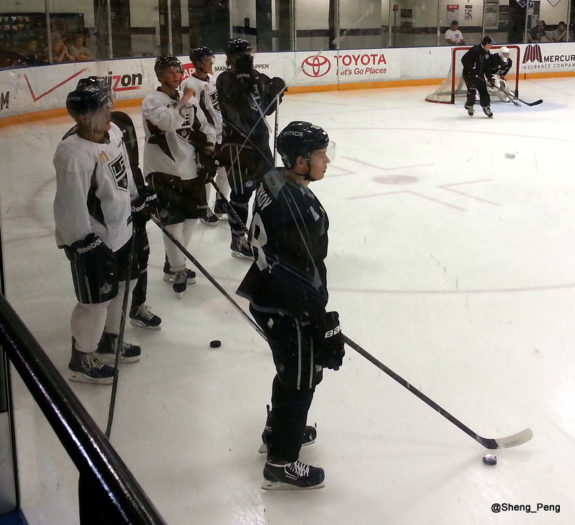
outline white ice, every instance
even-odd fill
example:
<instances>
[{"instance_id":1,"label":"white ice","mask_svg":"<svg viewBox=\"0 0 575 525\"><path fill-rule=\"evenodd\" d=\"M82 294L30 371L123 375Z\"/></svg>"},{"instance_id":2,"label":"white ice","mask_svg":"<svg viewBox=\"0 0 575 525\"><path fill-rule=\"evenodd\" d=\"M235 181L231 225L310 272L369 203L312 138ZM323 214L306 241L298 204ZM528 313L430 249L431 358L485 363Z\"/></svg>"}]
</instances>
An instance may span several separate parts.
<instances>
[{"instance_id":1,"label":"white ice","mask_svg":"<svg viewBox=\"0 0 575 525\"><path fill-rule=\"evenodd\" d=\"M154 333L128 326L126 338L143 346L143 360L122 366L111 441L169 524L378 524L401 525L574 523L575 517L575 357L575 175L573 171L575 79L525 80L520 96L526 100L545 99L535 108L493 102L494 119L486 119L478 105L472 119L461 106L425 103L428 87L286 95L279 114L280 127L297 118L324 126L338 148L325 180L311 185L330 216L330 253L327 261L331 308L339 311L345 334L482 436L500 437L531 427L535 438L520 447L495 451L499 461L493 468L481 463L485 449L350 348L339 372L328 371L316 392L308 423L317 423L318 441L302 451L301 459L326 469L326 488L314 491L264 492L260 487L264 457L257 454L274 371L268 346L225 297L201 274L180 301L162 280L163 251L159 229L149 223L151 250L148 302L163 319L162 330ZM0 129L3 164L0 182L7 296L64 376L70 353L69 316L75 300L66 257L54 246L52 209L56 181L51 161L56 145L71 123L67 117ZM77 472L17 375L13 373L22 506L31 524L77 524ZM233 294L249 263L230 257L228 224L221 221L215 228L199 224L188 249L245 310L246 302ZM69 384L102 429L106 425L110 387ZM496 503L517 506L498 515L490 509ZM138 107L129 111L143 138ZM224 342L218 351L208 348L214 338ZM556 511L537 509L537 504L555 506Z\"/></svg>"}]
</instances>

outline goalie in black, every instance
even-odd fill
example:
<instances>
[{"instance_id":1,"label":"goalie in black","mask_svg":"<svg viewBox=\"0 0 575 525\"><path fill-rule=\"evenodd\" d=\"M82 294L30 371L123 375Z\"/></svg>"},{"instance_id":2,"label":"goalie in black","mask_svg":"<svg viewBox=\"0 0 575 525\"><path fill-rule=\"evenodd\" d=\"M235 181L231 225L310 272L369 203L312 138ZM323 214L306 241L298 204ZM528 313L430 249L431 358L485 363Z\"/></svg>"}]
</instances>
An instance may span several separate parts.
<instances>
[{"instance_id":1,"label":"goalie in black","mask_svg":"<svg viewBox=\"0 0 575 525\"><path fill-rule=\"evenodd\" d=\"M322 379L324 368L338 369L342 364L344 353L343 336L340 331L338 313L325 311L328 300L326 267L324 261L327 255L329 221L324 208L309 187L309 183L323 179L330 160L328 156L329 137L323 129L308 122L291 122L278 136L276 145L286 169L274 168L265 175L256 192L249 239L252 246L255 260L236 292L250 301L250 311L265 334L271 349L276 370L272 385L271 406L262 438L268 454L264 470L263 489L323 487L324 471L320 468L307 465L298 460L302 445L315 441L315 428L305 424L316 387Z\"/></svg>"},{"instance_id":2,"label":"goalie in black","mask_svg":"<svg viewBox=\"0 0 575 525\"><path fill-rule=\"evenodd\" d=\"M465 81L467 88L467 100L464 108L468 111L469 116L473 116L474 112L473 108L477 93L479 93L480 103L485 114L490 118L493 116L490 106L491 99L487 88L487 84L493 85L494 80L491 70L490 54L489 50L492 44L492 40L488 35L482 39L481 44L475 45L465 53L461 59L463 66L463 70L462 75Z\"/></svg>"}]
</instances>

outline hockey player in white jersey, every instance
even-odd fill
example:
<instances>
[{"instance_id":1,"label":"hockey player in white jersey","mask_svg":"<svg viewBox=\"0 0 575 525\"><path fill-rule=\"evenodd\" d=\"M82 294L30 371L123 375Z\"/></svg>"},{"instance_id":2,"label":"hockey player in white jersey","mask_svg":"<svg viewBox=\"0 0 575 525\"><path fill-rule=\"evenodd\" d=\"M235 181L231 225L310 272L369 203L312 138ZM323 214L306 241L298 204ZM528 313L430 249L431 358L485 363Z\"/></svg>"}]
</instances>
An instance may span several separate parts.
<instances>
[{"instance_id":1,"label":"hockey player in white jersey","mask_svg":"<svg viewBox=\"0 0 575 525\"><path fill-rule=\"evenodd\" d=\"M495 94L501 102L510 102L511 98L503 92L508 92L508 86L506 77L513 64L510 54L509 48L504 46L498 50L498 52L490 55L490 63L493 76L493 87L489 88L491 94Z\"/></svg>"},{"instance_id":2,"label":"hockey player in white jersey","mask_svg":"<svg viewBox=\"0 0 575 525\"><path fill-rule=\"evenodd\" d=\"M198 177L198 169L196 158L198 151L207 156L213 154L216 137L215 128L208 123L203 112L199 109L194 90L190 86L180 89L183 72L182 64L175 56L158 57L154 69L160 85L157 90L147 95L142 102L142 113L146 140L144 150L144 173L146 180L154 189L158 195L159 218L167 229L183 246L187 246L191 238L194 226L198 219L206 216L207 205L204 180ZM195 283L195 273L186 267L185 255L164 235L164 245L169 267L165 269L164 279L173 281L173 291L180 295L186 290L187 284Z\"/></svg>"},{"instance_id":3,"label":"hockey player in white jersey","mask_svg":"<svg viewBox=\"0 0 575 525\"><path fill-rule=\"evenodd\" d=\"M216 148L222 143L222 117L218 102L218 95L213 75L214 54L208 47L202 46L190 50L190 59L194 67L193 74L182 82L183 89L189 86L195 91L199 106L203 111L208 121L214 128L216 132ZM209 224L215 224L218 218L227 213L226 206L222 198L218 195L215 200L214 207L214 214L209 213L205 221ZM229 187L225 167L218 167L214 180L217 186L225 197L229 194ZM212 185L208 182L206 189L208 202Z\"/></svg>"},{"instance_id":4,"label":"hockey player in white jersey","mask_svg":"<svg viewBox=\"0 0 575 525\"><path fill-rule=\"evenodd\" d=\"M77 88L67 95L66 108L77 124L58 145L54 158L56 174L56 189L54 212L57 246L64 249L70 263L75 291L78 301L71 314L72 354L69 365L71 380L90 383L109 384L113 382L114 368L105 363L114 362L121 317L125 282L137 273L136 258L132 258L135 267L129 268L130 253L132 249L132 201L137 201L138 195L119 128L111 122L111 101L110 90L104 78L90 77L79 82ZM138 362L141 351L139 346L124 343L121 349L121 362Z\"/></svg>"}]
</instances>

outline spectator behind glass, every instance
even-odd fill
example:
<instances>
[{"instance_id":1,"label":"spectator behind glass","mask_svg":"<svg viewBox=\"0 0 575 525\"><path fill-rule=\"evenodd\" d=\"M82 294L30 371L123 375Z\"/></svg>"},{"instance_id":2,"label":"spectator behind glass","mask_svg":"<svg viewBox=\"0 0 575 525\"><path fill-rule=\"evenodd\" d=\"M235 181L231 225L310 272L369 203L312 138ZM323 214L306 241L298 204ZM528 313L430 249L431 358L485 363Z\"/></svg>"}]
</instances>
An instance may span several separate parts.
<instances>
[{"instance_id":1,"label":"spectator behind glass","mask_svg":"<svg viewBox=\"0 0 575 525\"><path fill-rule=\"evenodd\" d=\"M552 36L552 40L555 42L566 42L568 39L568 34L566 22L562 21L560 23L559 21L557 28L553 31Z\"/></svg>"},{"instance_id":2,"label":"spectator behind glass","mask_svg":"<svg viewBox=\"0 0 575 525\"><path fill-rule=\"evenodd\" d=\"M546 23L541 19L537 24L537 25L532 28L528 31L527 36L528 42L540 42L544 38L549 41L551 41L545 30L546 28Z\"/></svg>"},{"instance_id":3,"label":"spectator behind glass","mask_svg":"<svg viewBox=\"0 0 575 525\"><path fill-rule=\"evenodd\" d=\"M68 47L68 50L71 56L72 55L74 60L79 61L84 61L93 60L93 55L91 51L86 47L85 42L85 37L81 34L76 34Z\"/></svg>"},{"instance_id":4,"label":"spectator behind glass","mask_svg":"<svg viewBox=\"0 0 575 525\"><path fill-rule=\"evenodd\" d=\"M25 59L26 65L35 65L45 63L43 56L41 55L38 43L38 39L34 37L27 41L21 53Z\"/></svg>"},{"instance_id":5,"label":"spectator behind glass","mask_svg":"<svg viewBox=\"0 0 575 525\"><path fill-rule=\"evenodd\" d=\"M60 33L53 33L51 38L52 52L52 63L59 63L72 61L76 60L69 52L66 46Z\"/></svg>"},{"instance_id":6,"label":"spectator behind glass","mask_svg":"<svg viewBox=\"0 0 575 525\"><path fill-rule=\"evenodd\" d=\"M457 21L452 21L449 29L445 33L445 40L448 45L465 45L465 42L462 33L459 29L459 25Z\"/></svg>"}]
</instances>

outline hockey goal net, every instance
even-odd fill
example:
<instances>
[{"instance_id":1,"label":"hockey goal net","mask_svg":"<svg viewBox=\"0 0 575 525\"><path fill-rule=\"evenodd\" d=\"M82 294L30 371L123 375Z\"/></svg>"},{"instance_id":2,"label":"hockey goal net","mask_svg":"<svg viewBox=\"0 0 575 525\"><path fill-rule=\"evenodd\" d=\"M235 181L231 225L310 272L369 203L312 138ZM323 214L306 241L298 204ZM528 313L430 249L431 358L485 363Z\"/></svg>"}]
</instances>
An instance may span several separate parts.
<instances>
[{"instance_id":1,"label":"hockey goal net","mask_svg":"<svg viewBox=\"0 0 575 525\"><path fill-rule=\"evenodd\" d=\"M435 91L426 96L426 100L430 102L443 103L455 103L456 98L465 97L467 92L466 86L461 75L463 68L461 61L462 57L472 46L463 46L461 47L454 47L451 51L451 60L448 74L441 84ZM520 50L519 46L513 45L502 46L497 45L493 45L490 49L491 54L498 53L503 46L509 48L509 57L512 61L512 67L506 76L507 90L516 96L519 94L518 90L520 58Z\"/></svg>"}]
</instances>

